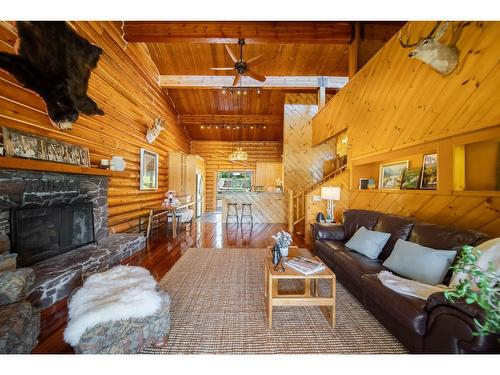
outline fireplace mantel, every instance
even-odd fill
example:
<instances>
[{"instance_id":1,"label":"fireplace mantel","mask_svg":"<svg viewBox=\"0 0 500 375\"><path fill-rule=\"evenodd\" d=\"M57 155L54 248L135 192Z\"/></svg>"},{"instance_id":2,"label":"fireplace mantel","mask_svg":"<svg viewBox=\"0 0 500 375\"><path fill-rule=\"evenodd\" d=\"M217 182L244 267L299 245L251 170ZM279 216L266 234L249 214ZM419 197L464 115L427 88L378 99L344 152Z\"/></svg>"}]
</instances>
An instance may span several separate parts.
<instances>
[{"instance_id":1,"label":"fireplace mantel","mask_svg":"<svg viewBox=\"0 0 500 375\"><path fill-rule=\"evenodd\" d=\"M99 176L110 177L134 177L133 173L125 171L121 172L89 167L71 165L67 164L52 162L27 159L20 158L0 157L0 169L11 169L33 171L35 171L62 173Z\"/></svg>"}]
</instances>

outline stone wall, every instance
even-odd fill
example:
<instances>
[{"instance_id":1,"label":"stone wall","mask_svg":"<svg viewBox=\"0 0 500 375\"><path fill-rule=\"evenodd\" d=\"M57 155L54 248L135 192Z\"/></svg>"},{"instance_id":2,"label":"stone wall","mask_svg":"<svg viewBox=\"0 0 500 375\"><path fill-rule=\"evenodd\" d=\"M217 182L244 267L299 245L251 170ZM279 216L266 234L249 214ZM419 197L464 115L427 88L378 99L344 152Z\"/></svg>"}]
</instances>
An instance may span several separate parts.
<instances>
[{"instance_id":1,"label":"stone wall","mask_svg":"<svg viewBox=\"0 0 500 375\"><path fill-rule=\"evenodd\" d=\"M106 177L25 171L9 170L0 170L0 255L10 252L9 234L10 230L9 209L20 207L40 207L74 203L86 203L91 202L93 206L95 237L98 241L108 236L108 209L107 196L108 182Z\"/></svg>"}]
</instances>

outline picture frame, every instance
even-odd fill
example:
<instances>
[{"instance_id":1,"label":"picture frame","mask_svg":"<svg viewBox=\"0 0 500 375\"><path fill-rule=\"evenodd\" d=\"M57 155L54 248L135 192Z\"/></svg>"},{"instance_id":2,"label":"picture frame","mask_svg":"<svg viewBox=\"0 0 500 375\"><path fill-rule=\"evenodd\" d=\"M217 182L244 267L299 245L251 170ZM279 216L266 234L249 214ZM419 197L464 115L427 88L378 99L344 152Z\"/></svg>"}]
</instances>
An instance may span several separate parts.
<instances>
[{"instance_id":1,"label":"picture frame","mask_svg":"<svg viewBox=\"0 0 500 375\"><path fill-rule=\"evenodd\" d=\"M159 156L157 153L141 148L140 153L140 190L158 190L158 168Z\"/></svg>"},{"instance_id":2,"label":"picture frame","mask_svg":"<svg viewBox=\"0 0 500 375\"><path fill-rule=\"evenodd\" d=\"M2 131L4 142L5 156L10 157L16 157L61 163L81 166L90 167L90 157L88 147L79 146L32 134L2 126Z\"/></svg>"},{"instance_id":3,"label":"picture frame","mask_svg":"<svg viewBox=\"0 0 500 375\"><path fill-rule=\"evenodd\" d=\"M403 174L401 185L401 189L404 190L414 190L419 189L420 183L421 172L421 168L406 168Z\"/></svg>"},{"instance_id":4,"label":"picture frame","mask_svg":"<svg viewBox=\"0 0 500 375\"><path fill-rule=\"evenodd\" d=\"M358 189L363 190L368 189L369 181L371 179L367 178L359 178L359 185Z\"/></svg>"},{"instance_id":5,"label":"picture frame","mask_svg":"<svg viewBox=\"0 0 500 375\"><path fill-rule=\"evenodd\" d=\"M404 161L385 163L380 165L379 182L379 189L392 190L399 190L401 186L402 178L404 170L409 167L409 159Z\"/></svg>"},{"instance_id":6,"label":"picture frame","mask_svg":"<svg viewBox=\"0 0 500 375\"><path fill-rule=\"evenodd\" d=\"M438 165L437 167L438 157L436 152L431 154L423 154L423 162L420 181L420 188L428 190L437 190L438 178L437 171Z\"/></svg>"}]
</instances>

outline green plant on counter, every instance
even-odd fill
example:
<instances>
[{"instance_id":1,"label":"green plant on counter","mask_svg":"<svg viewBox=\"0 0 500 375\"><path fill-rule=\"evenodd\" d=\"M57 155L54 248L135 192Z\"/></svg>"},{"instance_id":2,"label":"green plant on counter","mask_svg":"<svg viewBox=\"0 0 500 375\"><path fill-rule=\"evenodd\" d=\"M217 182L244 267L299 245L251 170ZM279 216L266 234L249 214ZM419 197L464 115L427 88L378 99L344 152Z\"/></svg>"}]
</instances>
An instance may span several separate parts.
<instances>
[{"instance_id":1,"label":"green plant on counter","mask_svg":"<svg viewBox=\"0 0 500 375\"><path fill-rule=\"evenodd\" d=\"M464 246L460 257L455 265L451 267L454 272L458 273L463 272L466 276L458 284L456 288L444 292L446 298L452 302L457 299L463 298L467 304L477 303L484 311L485 317L483 323L476 319L474 321L478 330L474 335L483 336L493 333L500 334L500 275L495 272L492 262L490 262L487 270L482 269L477 265L477 261L480 255L480 251L474 251L474 248L470 246Z\"/></svg>"}]
</instances>

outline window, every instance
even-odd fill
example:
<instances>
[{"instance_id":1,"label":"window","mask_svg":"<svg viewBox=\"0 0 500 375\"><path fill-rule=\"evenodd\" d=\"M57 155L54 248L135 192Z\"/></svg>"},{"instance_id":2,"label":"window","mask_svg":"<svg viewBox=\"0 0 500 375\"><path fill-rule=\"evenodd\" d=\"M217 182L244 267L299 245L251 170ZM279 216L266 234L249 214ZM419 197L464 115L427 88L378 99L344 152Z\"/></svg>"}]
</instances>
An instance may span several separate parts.
<instances>
[{"instance_id":1,"label":"window","mask_svg":"<svg viewBox=\"0 0 500 375\"><path fill-rule=\"evenodd\" d=\"M252 185L252 176L253 172L247 171L219 171L217 177L217 193L234 192L250 192Z\"/></svg>"}]
</instances>

